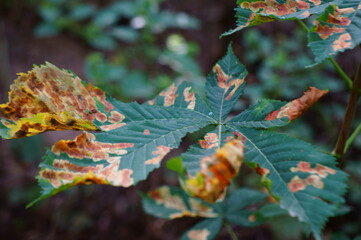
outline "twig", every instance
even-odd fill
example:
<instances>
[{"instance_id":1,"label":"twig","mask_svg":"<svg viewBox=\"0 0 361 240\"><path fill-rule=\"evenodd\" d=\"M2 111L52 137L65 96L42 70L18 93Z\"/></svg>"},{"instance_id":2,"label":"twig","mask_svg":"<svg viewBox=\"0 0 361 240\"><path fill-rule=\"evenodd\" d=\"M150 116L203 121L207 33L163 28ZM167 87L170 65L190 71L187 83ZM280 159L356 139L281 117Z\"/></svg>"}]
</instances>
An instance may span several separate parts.
<instances>
[{"instance_id":1,"label":"twig","mask_svg":"<svg viewBox=\"0 0 361 240\"><path fill-rule=\"evenodd\" d=\"M236 234L233 230L230 224L227 220L224 220L224 226L229 234L231 238L231 240L238 240L238 238Z\"/></svg>"},{"instance_id":2,"label":"twig","mask_svg":"<svg viewBox=\"0 0 361 240\"><path fill-rule=\"evenodd\" d=\"M348 150L348 149L352 143L356 138L361 131L361 123L360 123L353 133L351 135L347 140L346 142L345 151L344 150L345 154Z\"/></svg>"},{"instance_id":3,"label":"twig","mask_svg":"<svg viewBox=\"0 0 361 240\"><path fill-rule=\"evenodd\" d=\"M333 154L338 158L339 166L341 166L344 153L345 153L346 148L345 148L347 140L352 124L356 110L359 97L359 91L361 88L361 63L358 68L353 82L353 86L348 103L343 123L341 129L339 133L338 138Z\"/></svg>"}]
</instances>

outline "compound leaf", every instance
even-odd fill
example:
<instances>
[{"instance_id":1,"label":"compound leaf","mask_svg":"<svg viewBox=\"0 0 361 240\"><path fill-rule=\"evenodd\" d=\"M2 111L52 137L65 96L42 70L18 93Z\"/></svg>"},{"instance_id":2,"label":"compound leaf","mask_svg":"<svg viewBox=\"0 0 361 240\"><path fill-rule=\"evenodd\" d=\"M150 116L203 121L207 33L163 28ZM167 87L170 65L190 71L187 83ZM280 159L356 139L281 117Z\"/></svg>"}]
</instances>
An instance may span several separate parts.
<instances>
[{"instance_id":1,"label":"compound leaf","mask_svg":"<svg viewBox=\"0 0 361 240\"><path fill-rule=\"evenodd\" d=\"M346 186L344 183L346 176L343 172L336 167L334 158L327 154L318 151L312 146L305 142L277 133L267 131L248 128L243 128L230 124L228 126L232 131L236 131L245 138L245 160L256 164L258 173L268 180L268 186L271 192L280 202L281 208L288 210L289 214L296 217L301 221L310 224L312 230L316 238L320 239L321 230L327 219L333 215L337 205L343 202L342 194L343 196Z\"/></svg>"}]
</instances>

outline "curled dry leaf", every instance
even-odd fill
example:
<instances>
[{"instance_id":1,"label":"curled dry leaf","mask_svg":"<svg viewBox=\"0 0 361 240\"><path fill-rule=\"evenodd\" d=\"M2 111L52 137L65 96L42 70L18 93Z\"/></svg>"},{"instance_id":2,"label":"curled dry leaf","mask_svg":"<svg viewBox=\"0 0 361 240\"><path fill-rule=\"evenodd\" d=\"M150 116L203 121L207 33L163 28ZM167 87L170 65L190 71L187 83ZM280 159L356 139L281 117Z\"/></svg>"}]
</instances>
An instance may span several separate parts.
<instances>
[{"instance_id":1,"label":"curled dry leaf","mask_svg":"<svg viewBox=\"0 0 361 240\"><path fill-rule=\"evenodd\" d=\"M32 70L27 73L21 73L18 78L11 87L9 94L9 101L5 104L0 104L0 116L2 124L7 130L1 134L3 138L18 138L30 136L50 130L99 130L94 124L94 121L107 122L107 115L98 109L98 102L104 105L105 111L108 112L114 107L105 99L105 93L99 89L89 84L85 85L78 77L67 71L59 69L50 63L46 63L46 65L40 66L35 66Z\"/></svg>"},{"instance_id":2,"label":"curled dry leaf","mask_svg":"<svg viewBox=\"0 0 361 240\"><path fill-rule=\"evenodd\" d=\"M306 91L302 97L298 98L287 104L278 110L274 111L270 113L266 116L265 120L273 120L279 118L288 117L289 120L292 121L299 117L301 115L307 110L324 95L329 91L321 90L320 90L314 87L309 87L308 91Z\"/></svg>"},{"instance_id":3,"label":"curled dry leaf","mask_svg":"<svg viewBox=\"0 0 361 240\"><path fill-rule=\"evenodd\" d=\"M201 160L201 169L196 176L190 178L185 181L184 187L191 195L202 199L210 203L214 202L221 198L231 180L238 172L244 157L244 146L242 140L235 139L227 143L221 148L216 151L216 153L211 156L205 157Z\"/></svg>"}]
</instances>

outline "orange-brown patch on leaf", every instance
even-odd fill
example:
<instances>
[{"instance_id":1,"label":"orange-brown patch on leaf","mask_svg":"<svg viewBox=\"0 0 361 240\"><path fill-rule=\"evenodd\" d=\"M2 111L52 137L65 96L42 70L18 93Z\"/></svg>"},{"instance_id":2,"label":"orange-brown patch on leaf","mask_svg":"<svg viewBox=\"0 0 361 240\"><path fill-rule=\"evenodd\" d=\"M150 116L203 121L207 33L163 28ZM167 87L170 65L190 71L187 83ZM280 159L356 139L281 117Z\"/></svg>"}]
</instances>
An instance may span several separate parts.
<instances>
[{"instance_id":1,"label":"orange-brown patch on leaf","mask_svg":"<svg viewBox=\"0 0 361 240\"><path fill-rule=\"evenodd\" d=\"M92 166L79 166L70 162L66 160L60 159L55 159L53 162L53 167L61 169L68 170L76 172L86 173L90 171L95 172L99 170L105 166L101 165L97 165L96 167Z\"/></svg>"},{"instance_id":2,"label":"orange-brown patch on leaf","mask_svg":"<svg viewBox=\"0 0 361 240\"><path fill-rule=\"evenodd\" d=\"M302 161L300 161L297 165L297 167L292 167L290 170L293 172L305 172L318 175L319 176L323 178L327 177L329 173L330 174L336 174L336 170L333 169L322 165L320 164L316 164L315 168L311 168L311 167L310 163Z\"/></svg>"},{"instance_id":3,"label":"orange-brown patch on leaf","mask_svg":"<svg viewBox=\"0 0 361 240\"><path fill-rule=\"evenodd\" d=\"M216 151L216 153L208 157L201 159L200 170L195 177L189 177L185 182L185 188L191 195L202 199L208 202L212 203L219 199L222 196L230 182L230 179L234 177L238 172L244 157L244 146L241 140L236 139L227 143L222 147Z\"/></svg>"},{"instance_id":4,"label":"orange-brown patch on leaf","mask_svg":"<svg viewBox=\"0 0 361 240\"><path fill-rule=\"evenodd\" d=\"M233 136L227 136L225 140L225 142L229 142L235 139Z\"/></svg>"},{"instance_id":5,"label":"orange-brown patch on leaf","mask_svg":"<svg viewBox=\"0 0 361 240\"><path fill-rule=\"evenodd\" d=\"M170 152L171 148L166 146L160 145L161 146L157 146L157 150L152 152L153 155L155 155L157 156L153 158L146 161L145 162L146 166L148 164L159 164L162 159Z\"/></svg>"},{"instance_id":6,"label":"orange-brown patch on leaf","mask_svg":"<svg viewBox=\"0 0 361 240\"><path fill-rule=\"evenodd\" d=\"M321 0L307 0L309 1L313 3L313 4L317 6L321 4Z\"/></svg>"},{"instance_id":7,"label":"orange-brown patch on leaf","mask_svg":"<svg viewBox=\"0 0 361 240\"><path fill-rule=\"evenodd\" d=\"M329 91L321 90L320 90L314 87L309 87L308 91L306 91L302 97L298 98L287 104L280 109L272 112L266 116L265 120L273 120L277 118L289 117L287 118L291 121L292 121L299 117L301 115L307 110L324 95Z\"/></svg>"},{"instance_id":8,"label":"orange-brown patch on leaf","mask_svg":"<svg viewBox=\"0 0 361 240\"><path fill-rule=\"evenodd\" d=\"M195 107L196 101L196 97L194 92L193 92L191 87L188 87L184 89L183 94L186 102L190 102L189 103L187 107L187 109L189 109L193 110Z\"/></svg>"},{"instance_id":9,"label":"orange-brown patch on leaf","mask_svg":"<svg viewBox=\"0 0 361 240\"><path fill-rule=\"evenodd\" d=\"M341 34L339 38L336 40L334 42L332 46L332 47L335 52L338 51L345 49L350 48L352 47L352 43L351 41L352 39L350 34L348 33L343 33L345 34Z\"/></svg>"},{"instance_id":10,"label":"orange-brown patch on leaf","mask_svg":"<svg viewBox=\"0 0 361 240\"><path fill-rule=\"evenodd\" d=\"M305 11L300 15L304 18L308 18L306 17L310 16L310 12L309 11Z\"/></svg>"},{"instance_id":11,"label":"orange-brown patch on leaf","mask_svg":"<svg viewBox=\"0 0 361 240\"><path fill-rule=\"evenodd\" d=\"M169 187L165 186L163 187L161 187L151 192L150 197L155 196L156 196L156 198L152 198L156 201L157 204L161 204L165 206L166 208L175 209L181 211L186 211L187 209L186 205L184 201L180 196L176 195L172 195L170 190Z\"/></svg>"},{"instance_id":12,"label":"orange-brown patch on leaf","mask_svg":"<svg viewBox=\"0 0 361 240\"><path fill-rule=\"evenodd\" d=\"M67 154L69 157L81 159L85 158L89 158L95 161L103 160L111 161L113 158L109 155L112 154L123 155L127 153L126 148L130 148L135 145L132 143L108 143L98 142L93 134L85 132L84 131L81 135L77 136L75 140L62 140L58 142L52 147L52 151L58 156L63 153Z\"/></svg>"},{"instance_id":13,"label":"orange-brown patch on leaf","mask_svg":"<svg viewBox=\"0 0 361 240\"><path fill-rule=\"evenodd\" d=\"M318 21L314 21L315 26L315 32L324 40L328 38L332 35L336 33L343 33L345 30L345 28L340 28L335 25L334 25L331 27L327 25L323 25L319 22Z\"/></svg>"},{"instance_id":14,"label":"orange-brown patch on leaf","mask_svg":"<svg viewBox=\"0 0 361 240\"><path fill-rule=\"evenodd\" d=\"M187 233L187 237L192 240L207 240L209 235L212 233L207 229L197 229L195 230L191 230Z\"/></svg>"},{"instance_id":15,"label":"orange-brown patch on leaf","mask_svg":"<svg viewBox=\"0 0 361 240\"><path fill-rule=\"evenodd\" d=\"M111 111L115 107L106 100L106 96L105 92L98 88L90 84L89 83L86 87L86 88L89 92L91 96L95 98L105 106L107 112Z\"/></svg>"},{"instance_id":16,"label":"orange-brown patch on leaf","mask_svg":"<svg viewBox=\"0 0 361 240\"><path fill-rule=\"evenodd\" d=\"M343 10L336 7L335 11L331 14L332 13L329 13L327 21L329 23L338 25L345 26L349 25L351 22L351 20L347 17L342 16L343 13L349 12L349 9L345 9Z\"/></svg>"},{"instance_id":17,"label":"orange-brown patch on leaf","mask_svg":"<svg viewBox=\"0 0 361 240\"><path fill-rule=\"evenodd\" d=\"M298 8L300 10L304 10L310 8L310 4L307 2L303 0L286 0L286 2L281 4L275 0L264 0L266 1L248 2L242 2L241 5L242 8L248 9L255 13L262 14L280 16L282 16L290 14L297 12Z\"/></svg>"},{"instance_id":18,"label":"orange-brown patch on leaf","mask_svg":"<svg viewBox=\"0 0 361 240\"><path fill-rule=\"evenodd\" d=\"M111 111L110 114L109 118L108 119L109 122L114 123L118 123L124 120L125 118L125 116L119 112L115 111Z\"/></svg>"},{"instance_id":19,"label":"orange-brown patch on leaf","mask_svg":"<svg viewBox=\"0 0 361 240\"><path fill-rule=\"evenodd\" d=\"M219 143L218 134L214 133L207 133L204 138L204 140L199 140L199 145L200 143L201 148L206 149L214 148L218 146Z\"/></svg>"},{"instance_id":20,"label":"orange-brown patch on leaf","mask_svg":"<svg viewBox=\"0 0 361 240\"><path fill-rule=\"evenodd\" d=\"M226 95L228 96L225 96L225 100L230 100L240 86L244 83L244 79L232 79L231 81L231 76L229 76L226 74L224 72L220 66L221 65L216 64L213 68L213 72L216 73L219 87L224 89ZM229 91L232 87L232 89L229 93Z\"/></svg>"},{"instance_id":21,"label":"orange-brown patch on leaf","mask_svg":"<svg viewBox=\"0 0 361 240\"><path fill-rule=\"evenodd\" d=\"M297 192L305 189L306 187L306 183L301 179L297 176L296 176L291 179L291 180L288 184L288 188L289 188L291 192Z\"/></svg>"},{"instance_id":22,"label":"orange-brown patch on leaf","mask_svg":"<svg viewBox=\"0 0 361 240\"><path fill-rule=\"evenodd\" d=\"M104 125L100 126L100 129L103 131L111 131L117 129L126 125L126 123L114 123L112 124Z\"/></svg>"},{"instance_id":23,"label":"orange-brown patch on leaf","mask_svg":"<svg viewBox=\"0 0 361 240\"><path fill-rule=\"evenodd\" d=\"M258 219L257 218L255 214L251 214L250 216L249 214L248 221L250 222L254 222Z\"/></svg>"},{"instance_id":24,"label":"orange-brown patch on leaf","mask_svg":"<svg viewBox=\"0 0 361 240\"><path fill-rule=\"evenodd\" d=\"M146 129L143 131L144 136L145 135L150 135L150 130Z\"/></svg>"},{"instance_id":25,"label":"orange-brown patch on leaf","mask_svg":"<svg viewBox=\"0 0 361 240\"><path fill-rule=\"evenodd\" d=\"M270 171L269 169L260 167L259 164L256 164L256 168L255 169L257 174L258 174L262 177L263 177L267 176L270 172Z\"/></svg>"},{"instance_id":26,"label":"orange-brown patch on leaf","mask_svg":"<svg viewBox=\"0 0 361 240\"><path fill-rule=\"evenodd\" d=\"M320 176L316 175L311 175L307 177L304 181L307 185L310 185L315 187L319 189L323 189L324 188L324 184Z\"/></svg>"},{"instance_id":27,"label":"orange-brown patch on leaf","mask_svg":"<svg viewBox=\"0 0 361 240\"><path fill-rule=\"evenodd\" d=\"M160 93L159 96L164 96L164 104L162 104L166 107L174 105L175 101L178 96L178 94L176 94L178 87L175 86L175 84L172 84L168 89Z\"/></svg>"}]
</instances>

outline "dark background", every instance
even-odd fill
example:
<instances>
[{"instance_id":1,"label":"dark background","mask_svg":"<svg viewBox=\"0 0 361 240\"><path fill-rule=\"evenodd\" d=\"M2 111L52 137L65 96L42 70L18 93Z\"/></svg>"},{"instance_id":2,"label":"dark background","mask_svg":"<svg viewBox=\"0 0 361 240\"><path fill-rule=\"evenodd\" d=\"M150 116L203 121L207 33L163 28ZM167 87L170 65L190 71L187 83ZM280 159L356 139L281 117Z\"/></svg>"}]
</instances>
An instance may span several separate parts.
<instances>
[{"instance_id":1,"label":"dark background","mask_svg":"<svg viewBox=\"0 0 361 240\"><path fill-rule=\"evenodd\" d=\"M0 141L0 239L178 239L182 233L196 223L197 219L182 219L169 221L148 216L142 210L138 192L150 190L163 184L177 185L177 177L163 167L151 173L148 180L128 189L105 186L80 186L45 200L29 209L25 209L26 204L36 197L40 190L35 179L44 151L44 146L50 146L59 139L74 137L77 133L70 132L58 133L45 133L45 134L22 140ZM231 40L236 54L246 66L249 72L248 83L251 86L239 105L239 109L255 101L258 96L269 97L288 100L300 96L307 86L316 82L325 88L329 88L331 93L318 105L288 129L282 129L292 135L317 144L327 150L332 150L344 112L347 96L344 86L330 66L326 64L310 70L304 70L304 66L312 63L312 56L306 48L305 35L295 31L299 26L293 22L269 23L253 29L260 35L247 32L237 33L229 37L219 38L221 34L235 26L234 9L236 5L234 0L170 0L162 3L160 8L184 12L199 19L201 26L195 30L183 30L172 28L158 35L156 43L159 47L163 47L167 36L172 33L177 33L198 46L198 52L194 57L199 64L204 75L208 73L217 60L223 56ZM48 61L61 68L70 69L84 80L89 80L85 71L84 62L88 54L95 51L103 52L108 56L114 52L96 49L69 31L64 30L55 36L43 38L35 36L34 29L43 21L38 12L43 1L0 0L0 97L3 103L11 83L16 77L16 73L25 72L31 69L33 64L40 64ZM350 188L353 193L348 195L348 202L353 211L332 221L327 228L327 235L346 233L353 237L361 232L359 228L360 216L360 185L361 167L357 162L360 151L361 139L358 139L347 157L348 163L346 167L351 175ZM286 217L286 221L276 220L274 224L268 223L256 228L234 227L240 239L308 239L300 232L302 227ZM352 76L361 58L359 49L339 55L338 60L347 73ZM191 139L186 139L178 152L173 152L173 156L184 150ZM113 1L85 1L102 6ZM223 229L217 239L230 239ZM119 41L119 49L129 47L129 43ZM243 176L252 175L246 169ZM165 72L172 71L166 67ZM248 182L255 178L250 176Z\"/></svg>"}]
</instances>

